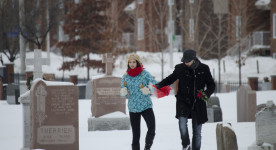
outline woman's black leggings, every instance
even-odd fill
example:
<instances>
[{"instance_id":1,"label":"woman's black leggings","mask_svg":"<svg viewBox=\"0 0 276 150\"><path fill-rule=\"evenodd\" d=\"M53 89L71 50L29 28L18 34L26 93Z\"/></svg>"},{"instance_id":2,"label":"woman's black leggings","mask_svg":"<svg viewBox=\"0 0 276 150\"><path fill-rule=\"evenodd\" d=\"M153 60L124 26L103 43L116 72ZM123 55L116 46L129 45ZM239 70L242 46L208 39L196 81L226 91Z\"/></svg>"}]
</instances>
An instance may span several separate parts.
<instances>
[{"instance_id":1,"label":"woman's black leggings","mask_svg":"<svg viewBox=\"0 0 276 150\"><path fill-rule=\"evenodd\" d=\"M130 122L132 127L133 137L132 145L134 146L139 145L140 135L140 131L141 117L142 115L144 119L148 128L148 129L145 141L147 147L151 147L151 146L153 143L154 138L155 134L155 118L154 113L152 108L150 108L143 111L144 112L136 113L130 112Z\"/></svg>"}]
</instances>

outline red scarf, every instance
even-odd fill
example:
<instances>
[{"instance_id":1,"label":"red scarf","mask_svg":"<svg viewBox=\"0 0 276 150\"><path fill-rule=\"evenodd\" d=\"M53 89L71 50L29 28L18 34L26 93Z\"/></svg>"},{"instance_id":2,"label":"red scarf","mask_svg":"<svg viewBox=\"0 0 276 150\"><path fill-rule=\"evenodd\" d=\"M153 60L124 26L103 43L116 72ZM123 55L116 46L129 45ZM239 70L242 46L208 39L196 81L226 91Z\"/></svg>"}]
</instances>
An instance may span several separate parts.
<instances>
[{"instance_id":1,"label":"red scarf","mask_svg":"<svg viewBox=\"0 0 276 150\"><path fill-rule=\"evenodd\" d=\"M143 70L144 69L143 66L141 67L137 67L133 69L128 69L127 71L128 75L132 76L133 77L134 77L140 74Z\"/></svg>"}]
</instances>

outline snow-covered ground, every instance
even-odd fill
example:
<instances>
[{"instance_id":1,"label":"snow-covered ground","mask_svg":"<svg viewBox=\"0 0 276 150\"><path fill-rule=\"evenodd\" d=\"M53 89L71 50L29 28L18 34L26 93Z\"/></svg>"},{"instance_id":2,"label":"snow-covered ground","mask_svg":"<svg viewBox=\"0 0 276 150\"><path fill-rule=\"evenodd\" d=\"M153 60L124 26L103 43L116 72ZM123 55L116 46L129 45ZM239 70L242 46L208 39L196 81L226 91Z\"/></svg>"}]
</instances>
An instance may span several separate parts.
<instances>
[{"instance_id":1,"label":"snow-covered ground","mask_svg":"<svg viewBox=\"0 0 276 150\"><path fill-rule=\"evenodd\" d=\"M131 130L121 131L102 131L88 132L88 126L87 121L91 114L91 100L79 100L79 136L80 150L130 150L132 135ZM177 119L175 119L175 98L172 94L168 96L160 99L153 96L152 97L156 119L156 136L152 150L181 150L181 144ZM23 144L23 134L22 105L10 105L5 101L0 101L0 116L1 120L0 127L0 150L19 150ZM237 119L236 92L217 94L220 99L223 113L223 123L232 123L232 129L236 132L239 150L247 150L247 147L255 142L255 123L251 122L237 123ZM264 77L269 77L276 74L276 60L269 57L252 57L246 59L245 64L242 68L242 78L243 82L247 82L247 77L256 76L261 82ZM138 52L142 60L144 67L155 77L157 81L161 80L161 54L157 53L152 53ZM216 136L215 129L217 123L207 123L203 125L202 134L202 150L216 150ZM226 57L221 60L225 62L225 73L222 66L221 77L223 81L238 81L238 65L234 62L238 61L236 57ZM62 77L62 71L57 70L60 68L63 58L57 55L51 53L51 66L43 66L43 72L48 73L53 73L58 77ZM257 91L257 104L266 103L267 100L273 100L276 104L276 91ZM127 56L120 56L115 63L115 67L112 75L121 76L125 73L127 61ZM218 65L217 60L205 60L199 59L208 65L216 80L218 76ZM72 74L76 74L82 78L86 77L86 69L78 67L70 72L65 72L65 78ZM169 63L169 55L165 53L164 77L170 74L173 70ZM179 64L183 53L173 53L173 65ZM144 139L146 132L146 126L143 120L142 125L141 138L140 142L143 147ZM20 69L19 58L15 62L15 72L18 73ZM91 70L92 77L99 75L96 70ZM258 75L256 63L258 59L260 71ZM92 55L91 58L102 59L97 55ZM191 122L189 122L190 137L192 135L191 128ZM26 57L31 57L32 53L28 53ZM44 52L43 57L48 56ZM3 57L5 62L7 63L7 59ZM27 68L31 70L33 68Z\"/></svg>"},{"instance_id":2,"label":"snow-covered ground","mask_svg":"<svg viewBox=\"0 0 276 150\"><path fill-rule=\"evenodd\" d=\"M130 143L131 145L132 135L131 130L127 130L123 131L119 130L109 131L100 131L88 132L88 125L87 121L91 114L91 100L79 100L79 138L80 150L111 150L109 149L118 150L131 150ZM153 96L152 98L156 120L156 136L152 150L181 150L181 143L177 119L175 119L175 100L174 96L169 96L159 99ZM22 110L22 105L10 105L5 101L0 101L0 116L1 120L0 127L0 150L19 150L23 144L23 133ZM236 91L231 93L217 94L220 100L223 113L223 123L231 123L237 137L238 145L239 150L247 150L247 147L254 143L256 139L255 134L255 123L249 122L237 123ZM216 150L216 123L204 123L202 130L202 150ZM266 103L267 100L273 100L276 104L276 91L261 91L257 93L257 104ZM142 124L141 138L140 142L143 147L144 144L144 140L147 128L143 119L141 124ZM192 135L190 120L188 124L189 128L190 136Z\"/></svg>"}]
</instances>

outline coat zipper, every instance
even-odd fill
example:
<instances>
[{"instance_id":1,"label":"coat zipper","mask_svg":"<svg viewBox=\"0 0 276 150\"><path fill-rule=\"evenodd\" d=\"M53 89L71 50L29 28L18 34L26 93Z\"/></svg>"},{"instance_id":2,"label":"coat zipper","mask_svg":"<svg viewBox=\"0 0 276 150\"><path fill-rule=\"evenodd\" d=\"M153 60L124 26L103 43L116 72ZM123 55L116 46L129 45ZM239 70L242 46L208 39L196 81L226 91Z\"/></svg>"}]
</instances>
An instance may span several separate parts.
<instances>
[{"instance_id":1,"label":"coat zipper","mask_svg":"<svg viewBox=\"0 0 276 150\"><path fill-rule=\"evenodd\" d=\"M192 110L194 109L195 101L196 103L195 92L196 94L195 89L196 91L195 86L195 81L196 77L195 70L193 70L194 72L194 95L193 93L194 99L194 104L193 102Z\"/></svg>"}]
</instances>

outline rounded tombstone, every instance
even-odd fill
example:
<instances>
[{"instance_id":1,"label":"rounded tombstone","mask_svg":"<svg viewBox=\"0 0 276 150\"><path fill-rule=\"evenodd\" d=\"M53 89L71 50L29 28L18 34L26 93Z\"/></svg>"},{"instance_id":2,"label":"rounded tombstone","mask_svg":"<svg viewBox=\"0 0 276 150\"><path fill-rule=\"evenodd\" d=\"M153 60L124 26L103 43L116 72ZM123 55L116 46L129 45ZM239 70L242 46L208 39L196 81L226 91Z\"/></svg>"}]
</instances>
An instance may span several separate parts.
<instances>
[{"instance_id":1,"label":"rounded tombstone","mask_svg":"<svg viewBox=\"0 0 276 150\"><path fill-rule=\"evenodd\" d=\"M209 98L209 102L207 103L207 107L211 107L215 105L217 105L219 108L220 106L219 98L216 96L212 96Z\"/></svg>"}]
</instances>

